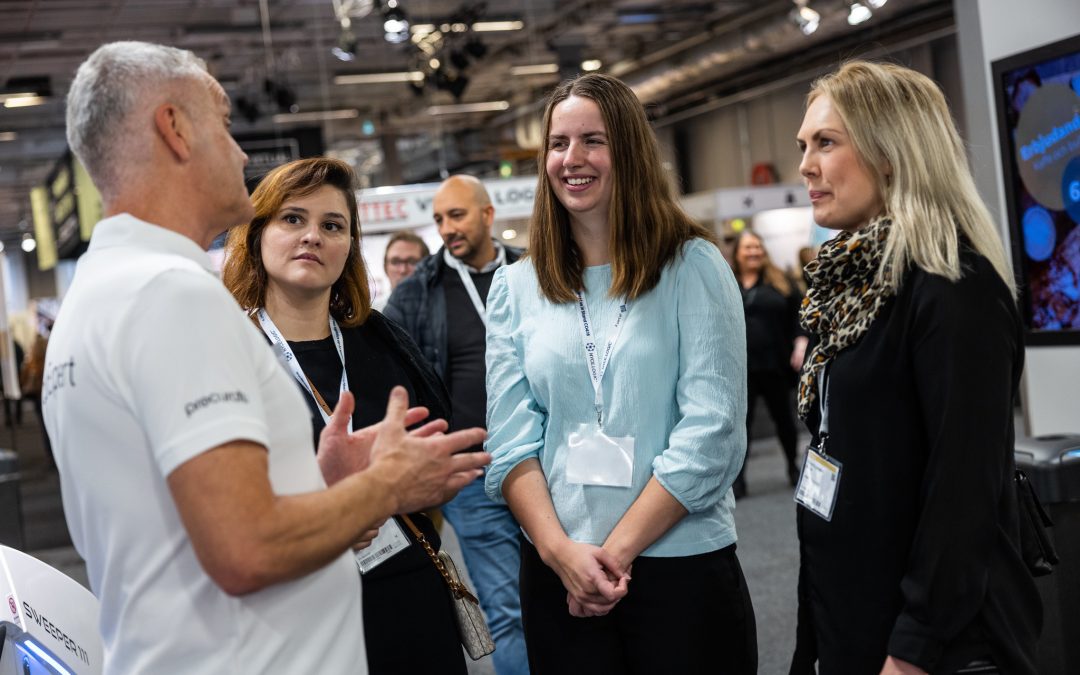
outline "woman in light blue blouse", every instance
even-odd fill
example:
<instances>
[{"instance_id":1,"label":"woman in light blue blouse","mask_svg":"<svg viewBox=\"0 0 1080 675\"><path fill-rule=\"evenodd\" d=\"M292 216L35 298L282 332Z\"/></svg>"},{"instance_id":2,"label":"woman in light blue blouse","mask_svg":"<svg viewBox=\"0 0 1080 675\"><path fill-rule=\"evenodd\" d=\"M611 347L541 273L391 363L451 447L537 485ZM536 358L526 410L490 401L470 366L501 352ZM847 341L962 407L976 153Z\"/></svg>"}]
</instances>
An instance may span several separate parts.
<instances>
[{"instance_id":1,"label":"woman in light blue blouse","mask_svg":"<svg viewBox=\"0 0 1080 675\"><path fill-rule=\"evenodd\" d=\"M744 321L739 289L711 234L688 217L674 200L646 114L632 91L613 77L588 73L556 88L544 114L545 141L527 259L497 271L488 299L488 449L494 457L485 482L490 498L508 503L525 532L521 573L522 611L532 673L756 673L757 658L754 614L735 550L732 485L745 456L746 373Z\"/></svg>"}]
</instances>

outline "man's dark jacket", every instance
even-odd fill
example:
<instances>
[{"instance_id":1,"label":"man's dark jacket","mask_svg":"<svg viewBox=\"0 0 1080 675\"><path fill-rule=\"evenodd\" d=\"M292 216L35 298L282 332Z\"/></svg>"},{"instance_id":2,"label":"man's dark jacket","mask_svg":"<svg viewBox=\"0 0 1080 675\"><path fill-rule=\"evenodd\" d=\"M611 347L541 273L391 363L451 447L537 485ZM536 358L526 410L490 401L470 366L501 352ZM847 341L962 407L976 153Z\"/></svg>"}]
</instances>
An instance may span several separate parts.
<instances>
[{"instance_id":1,"label":"man's dark jacket","mask_svg":"<svg viewBox=\"0 0 1080 675\"><path fill-rule=\"evenodd\" d=\"M400 283L389 299L383 314L405 329L419 346L421 353L445 381L448 367L446 305L442 276L447 269L443 262L444 247L420 262L411 276ZM506 265L518 260L525 251L505 245Z\"/></svg>"}]
</instances>

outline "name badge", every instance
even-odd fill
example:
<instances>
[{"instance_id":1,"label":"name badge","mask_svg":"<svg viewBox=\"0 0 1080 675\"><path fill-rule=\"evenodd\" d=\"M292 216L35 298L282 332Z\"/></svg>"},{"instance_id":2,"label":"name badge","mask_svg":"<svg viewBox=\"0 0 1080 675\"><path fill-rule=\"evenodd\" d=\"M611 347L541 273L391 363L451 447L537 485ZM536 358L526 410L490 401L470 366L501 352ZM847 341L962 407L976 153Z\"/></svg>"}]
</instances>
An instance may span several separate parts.
<instances>
[{"instance_id":1,"label":"name badge","mask_svg":"<svg viewBox=\"0 0 1080 675\"><path fill-rule=\"evenodd\" d=\"M378 534L368 547L360 551L355 552L355 556L358 567L362 574L367 573L398 553L409 547L411 542L404 533L401 527L395 518L391 518L380 528Z\"/></svg>"},{"instance_id":2,"label":"name badge","mask_svg":"<svg viewBox=\"0 0 1080 675\"><path fill-rule=\"evenodd\" d=\"M835 505L842 467L841 463L818 452L816 448L809 447L795 494L795 501L825 520L830 522Z\"/></svg>"},{"instance_id":3,"label":"name badge","mask_svg":"<svg viewBox=\"0 0 1080 675\"><path fill-rule=\"evenodd\" d=\"M569 483L576 484L617 487L631 487L633 473L635 441L633 437L611 437L602 432L595 424L581 424L569 436L567 445L569 453L566 465L566 478Z\"/></svg>"}]
</instances>

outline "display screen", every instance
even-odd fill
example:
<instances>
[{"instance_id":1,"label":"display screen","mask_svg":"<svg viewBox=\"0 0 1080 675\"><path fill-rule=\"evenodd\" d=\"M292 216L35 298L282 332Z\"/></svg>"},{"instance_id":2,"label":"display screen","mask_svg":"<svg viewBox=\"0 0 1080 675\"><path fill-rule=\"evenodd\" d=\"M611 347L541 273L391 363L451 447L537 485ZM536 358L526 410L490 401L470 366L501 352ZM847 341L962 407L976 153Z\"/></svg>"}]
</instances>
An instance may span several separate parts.
<instances>
[{"instance_id":1,"label":"display screen","mask_svg":"<svg viewBox=\"0 0 1080 675\"><path fill-rule=\"evenodd\" d=\"M1014 263L1021 291L1029 344L1080 344L1080 35L993 63L993 70Z\"/></svg>"}]
</instances>

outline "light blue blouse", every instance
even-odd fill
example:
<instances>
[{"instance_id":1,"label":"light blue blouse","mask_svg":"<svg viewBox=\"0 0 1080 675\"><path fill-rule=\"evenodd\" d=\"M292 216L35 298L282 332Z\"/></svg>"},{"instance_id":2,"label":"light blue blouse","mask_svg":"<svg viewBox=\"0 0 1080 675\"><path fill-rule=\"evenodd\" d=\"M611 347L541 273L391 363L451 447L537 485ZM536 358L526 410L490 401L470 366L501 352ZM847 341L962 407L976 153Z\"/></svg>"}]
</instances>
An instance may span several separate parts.
<instances>
[{"instance_id":1,"label":"light blue blouse","mask_svg":"<svg viewBox=\"0 0 1080 675\"><path fill-rule=\"evenodd\" d=\"M497 271L488 296L487 364L488 430L487 450L494 456L486 477L486 494L503 504L502 481L524 459L539 458L558 517L570 540L601 545L653 475L690 513L642 554L648 556L669 557L694 555L719 549L736 542L731 489L746 452L746 353L742 301L734 276L716 247L702 240L691 240L663 272L657 287L633 302L603 378L604 430L608 435L635 437L633 480L630 488L575 485L565 480L568 435L577 425L596 421L592 383L587 368L577 303L553 304L541 295L534 268L528 259ZM611 281L611 265L585 268L585 296L599 347L608 340L620 302L607 296Z\"/></svg>"}]
</instances>

